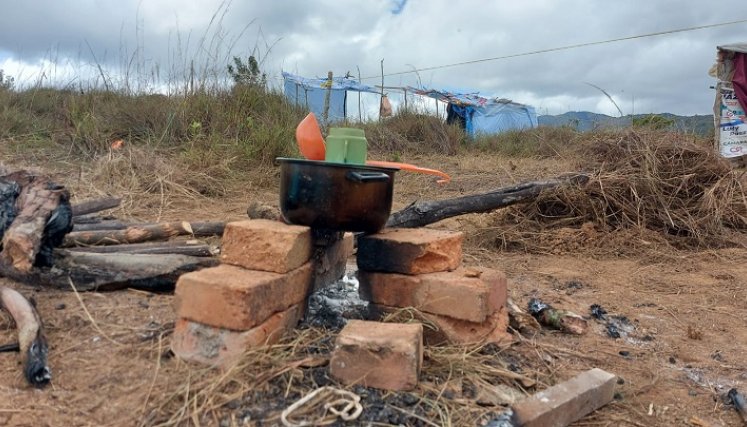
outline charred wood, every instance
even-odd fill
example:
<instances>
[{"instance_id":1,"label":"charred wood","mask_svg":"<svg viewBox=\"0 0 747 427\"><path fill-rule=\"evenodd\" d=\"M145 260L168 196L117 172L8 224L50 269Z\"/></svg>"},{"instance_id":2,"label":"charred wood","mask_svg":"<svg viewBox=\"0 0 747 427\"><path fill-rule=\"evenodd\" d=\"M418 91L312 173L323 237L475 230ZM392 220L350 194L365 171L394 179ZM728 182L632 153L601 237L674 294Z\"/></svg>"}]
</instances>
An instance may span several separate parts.
<instances>
[{"instance_id":1,"label":"charred wood","mask_svg":"<svg viewBox=\"0 0 747 427\"><path fill-rule=\"evenodd\" d=\"M589 177L579 174L542 181L527 182L483 193L442 200L430 201L421 201L413 203L404 209L392 214L386 223L386 227L397 227L414 228L437 222L448 218L465 214L486 212L516 204L530 201L534 199L543 191L564 185L585 182Z\"/></svg>"},{"instance_id":2,"label":"charred wood","mask_svg":"<svg viewBox=\"0 0 747 427\"><path fill-rule=\"evenodd\" d=\"M69 202L69 194L65 188L52 182L46 177L32 174L25 171L19 171L2 177L4 191L0 190L4 198L1 208L9 209L3 214L3 225L7 227L3 229L2 244L2 252L0 252L0 261L22 272L31 270L34 265L51 265L52 249L61 243L65 234L72 229L72 214ZM9 207L8 196L15 192L16 196L13 205ZM18 192L12 187L17 186Z\"/></svg>"},{"instance_id":3,"label":"charred wood","mask_svg":"<svg viewBox=\"0 0 747 427\"><path fill-rule=\"evenodd\" d=\"M177 279L182 274L219 264L219 260L209 257L196 257L169 254L156 256L152 255L121 253L94 253L59 250L55 252L54 267L36 268L27 273L22 273L5 265L0 265L0 274L11 279L31 285L71 291L70 280L74 283L78 291L107 291L128 288L144 289L151 291L173 291Z\"/></svg>"},{"instance_id":4,"label":"charred wood","mask_svg":"<svg viewBox=\"0 0 747 427\"><path fill-rule=\"evenodd\" d=\"M75 222L73 228L72 232L89 231L112 230L120 230L125 229L130 226L137 225L116 220L100 220L102 221L87 223L81 223Z\"/></svg>"},{"instance_id":5,"label":"charred wood","mask_svg":"<svg viewBox=\"0 0 747 427\"><path fill-rule=\"evenodd\" d=\"M51 379L51 372L47 364L48 346L41 319L34 305L25 298L18 292L10 288L0 286L0 306L11 315L18 331L18 342L17 347L22 357L24 369L24 376L29 383L36 387L43 387L48 384ZM16 345L12 343L7 349Z\"/></svg>"},{"instance_id":6,"label":"charred wood","mask_svg":"<svg viewBox=\"0 0 747 427\"><path fill-rule=\"evenodd\" d=\"M81 247L74 247L66 249L72 252L107 253L119 253L142 254L177 254L201 257L209 257L215 255L213 250L208 244L192 244L181 241L174 241L172 242L154 243L154 242L116 245Z\"/></svg>"},{"instance_id":7,"label":"charred wood","mask_svg":"<svg viewBox=\"0 0 747 427\"><path fill-rule=\"evenodd\" d=\"M106 210L118 207L121 203L121 198L107 197L105 198L88 200L72 206L73 216L81 216Z\"/></svg>"}]
</instances>

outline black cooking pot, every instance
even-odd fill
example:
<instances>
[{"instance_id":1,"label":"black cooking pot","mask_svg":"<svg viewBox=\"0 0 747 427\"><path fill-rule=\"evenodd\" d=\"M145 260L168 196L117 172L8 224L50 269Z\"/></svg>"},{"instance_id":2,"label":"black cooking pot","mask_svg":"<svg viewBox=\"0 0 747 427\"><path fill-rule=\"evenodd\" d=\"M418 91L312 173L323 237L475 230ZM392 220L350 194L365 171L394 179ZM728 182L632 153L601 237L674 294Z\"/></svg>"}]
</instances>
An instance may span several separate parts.
<instances>
[{"instance_id":1,"label":"black cooking pot","mask_svg":"<svg viewBox=\"0 0 747 427\"><path fill-rule=\"evenodd\" d=\"M278 158L281 167L280 204L282 215L289 223L334 230L365 232L376 232L384 226L391 212L394 178L394 173L399 169L351 165L299 159Z\"/></svg>"}]
</instances>

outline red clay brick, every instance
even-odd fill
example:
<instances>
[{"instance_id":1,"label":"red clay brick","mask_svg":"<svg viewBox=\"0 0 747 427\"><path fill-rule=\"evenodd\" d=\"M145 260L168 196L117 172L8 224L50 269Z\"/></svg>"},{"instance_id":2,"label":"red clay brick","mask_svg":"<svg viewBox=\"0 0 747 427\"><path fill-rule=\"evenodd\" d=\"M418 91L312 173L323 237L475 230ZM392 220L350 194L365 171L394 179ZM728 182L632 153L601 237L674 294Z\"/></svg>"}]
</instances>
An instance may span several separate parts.
<instances>
[{"instance_id":1,"label":"red clay brick","mask_svg":"<svg viewBox=\"0 0 747 427\"><path fill-rule=\"evenodd\" d=\"M241 331L246 331L263 322L273 314L286 309L305 300L310 287L312 270L311 262L286 274L248 270L228 265L222 265L185 274L179 278L176 286L174 303L177 317L187 319L215 327Z\"/></svg>"},{"instance_id":2,"label":"red clay brick","mask_svg":"<svg viewBox=\"0 0 747 427\"><path fill-rule=\"evenodd\" d=\"M227 223L222 239L221 258L222 262L252 270L257 270L284 273L297 268L309 261L312 251L312 240L310 228L303 226L289 225L276 221L260 219Z\"/></svg>"},{"instance_id":3,"label":"red clay brick","mask_svg":"<svg viewBox=\"0 0 747 427\"><path fill-rule=\"evenodd\" d=\"M448 344L457 345L486 344L490 343L499 344L508 344L513 341L513 337L508 331L508 310L504 307L498 311L488 316L484 322L478 323L422 312L418 313L422 320L430 326L424 327L424 341L426 345L433 346ZM371 304L369 307L374 318L398 311L400 308Z\"/></svg>"},{"instance_id":4,"label":"red clay brick","mask_svg":"<svg viewBox=\"0 0 747 427\"><path fill-rule=\"evenodd\" d=\"M372 322L355 320L350 320L340 333L337 338L330 362L330 375L346 385L356 384L388 390L410 390L417 386L419 373L422 365L423 355L422 337L423 331L422 325L417 323L405 324Z\"/></svg>"},{"instance_id":5,"label":"red clay brick","mask_svg":"<svg viewBox=\"0 0 747 427\"><path fill-rule=\"evenodd\" d=\"M478 323L484 322L488 316L498 310L507 302L507 278L501 271L485 268L474 268L466 269L460 268L455 271L412 275L359 271L358 276L360 284L359 291L362 298L373 303L394 307L414 307L420 311Z\"/></svg>"},{"instance_id":6,"label":"red clay brick","mask_svg":"<svg viewBox=\"0 0 747 427\"><path fill-rule=\"evenodd\" d=\"M460 265L462 258L463 233L457 232L421 228L409 229L394 229L384 230L377 234L361 237L358 242L358 253L357 258L358 266L361 270L407 274L420 274L454 270Z\"/></svg>"},{"instance_id":7,"label":"red clay brick","mask_svg":"<svg viewBox=\"0 0 747 427\"><path fill-rule=\"evenodd\" d=\"M175 355L184 360L196 362L213 366L228 367L237 361L247 349L276 343L285 333L295 327L303 314L303 304L297 304L285 311L276 313L261 324L247 331L240 332L210 326L182 318L177 320L171 344L171 348Z\"/></svg>"},{"instance_id":8,"label":"red clay brick","mask_svg":"<svg viewBox=\"0 0 747 427\"><path fill-rule=\"evenodd\" d=\"M513 405L513 419L514 425L528 427L556 427L567 426L612 401L617 376L595 367L569 380L537 393Z\"/></svg>"}]
</instances>

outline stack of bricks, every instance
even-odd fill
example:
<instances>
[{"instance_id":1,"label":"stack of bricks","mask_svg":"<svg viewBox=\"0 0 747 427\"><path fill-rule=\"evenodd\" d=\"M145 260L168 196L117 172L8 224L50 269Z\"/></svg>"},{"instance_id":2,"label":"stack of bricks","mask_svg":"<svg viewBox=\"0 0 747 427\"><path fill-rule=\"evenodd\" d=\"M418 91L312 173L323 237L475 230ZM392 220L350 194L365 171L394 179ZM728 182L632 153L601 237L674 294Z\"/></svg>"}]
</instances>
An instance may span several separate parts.
<instances>
[{"instance_id":1,"label":"stack of bricks","mask_svg":"<svg viewBox=\"0 0 747 427\"><path fill-rule=\"evenodd\" d=\"M179 358L211 365L226 367L237 361L247 349L277 342L287 330L294 328L302 316L313 278L311 230L307 227L289 225L269 220L249 220L226 224L222 244L221 265L182 275L177 282L175 294L175 307L177 318L171 349Z\"/></svg>"},{"instance_id":2,"label":"stack of bricks","mask_svg":"<svg viewBox=\"0 0 747 427\"><path fill-rule=\"evenodd\" d=\"M507 296L507 277L500 271L487 268L464 268L462 264L463 233L431 229L418 228L414 229L387 229L377 234L359 238L357 259L360 296L369 302L373 313L380 316L403 308L415 308L421 313L423 321L435 327L424 327L424 338L426 345L494 343L498 344L510 342L512 337L508 332L508 313L505 307Z\"/></svg>"}]
</instances>

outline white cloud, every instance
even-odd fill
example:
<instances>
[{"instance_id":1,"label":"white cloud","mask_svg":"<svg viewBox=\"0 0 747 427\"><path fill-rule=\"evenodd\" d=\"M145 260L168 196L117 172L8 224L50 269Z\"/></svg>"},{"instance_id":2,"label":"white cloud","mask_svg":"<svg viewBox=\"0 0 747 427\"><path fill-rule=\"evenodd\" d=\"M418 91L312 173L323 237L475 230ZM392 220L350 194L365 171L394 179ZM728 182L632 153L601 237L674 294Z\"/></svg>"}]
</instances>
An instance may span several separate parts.
<instances>
[{"instance_id":1,"label":"white cloud","mask_svg":"<svg viewBox=\"0 0 747 427\"><path fill-rule=\"evenodd\" d=\"M47 71L63 81L75 77L68 73L79 73L78 81L100 78L96 65L101 65L107 74L118 76L128 73L130 79L150 81L157 71L162 81L183 82L192 59L201 73L219 73L234 54L248 56L256 47L262 55L272 46L263 67L276 79L282 69L308 76L351 73L374 77L367 83L378 84L382 57L386 73L505 55L672 29L735 20L732 11L697 0L630 0L623 2L602 2L590 0L503 2L429 0L360 2L351 0L333 0L265 2L227 2L219 0L109 1L100 0L38 1L17 3L0 15L0 50L9 52L13 62L3 61L1 66L12 76L17 69L34 82L33 72ZM418 79L427 86L475 88L486 95L505 97L534 105L539 112L554 114L573 109L618 114L608 99L585 82L596 84L608 91L625 112L709 113L713 102L712 79L707 75L717 45L743 41L747 24L728 26L421 72ZM419 82L415 74L386 77L386 85L413 85Z\"/></svg>"}]
</instances>

